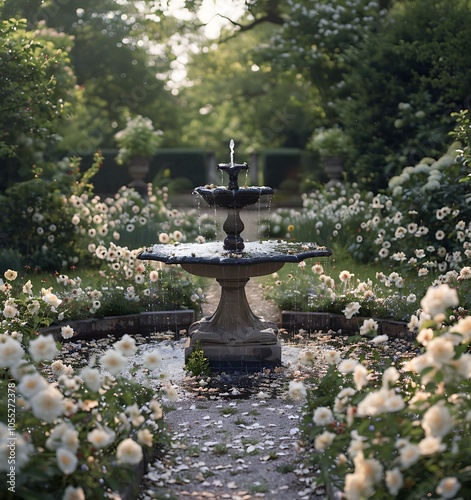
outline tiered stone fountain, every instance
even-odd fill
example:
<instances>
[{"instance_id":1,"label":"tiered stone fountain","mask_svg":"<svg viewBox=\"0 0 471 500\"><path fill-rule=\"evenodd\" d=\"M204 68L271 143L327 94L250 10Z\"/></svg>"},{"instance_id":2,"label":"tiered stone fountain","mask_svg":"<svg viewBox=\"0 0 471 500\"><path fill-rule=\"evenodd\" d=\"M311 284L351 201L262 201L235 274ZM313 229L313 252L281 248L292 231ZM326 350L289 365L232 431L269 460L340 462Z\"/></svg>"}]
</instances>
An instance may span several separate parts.
<instances>
[{"instance_id":1,"label":"tiered stone fountain","mask_svg":"<svg viewBox=\"0 0 471 500\"><path fill-rule=\"evenodd\" d=\"M251 310L246 297L245 287L250 278L272 274L280 269L288 262L300 262L308 258L331 256L330 249L310 243L291 243L280 241L244 242L241 234L245 226L240 217L240 210L244 207L256 204L263 195L273 195L271 187L238 187L238 176L241 171L248 169L247 163L239 164L233 162L233 144L231 140L231 163L219 164L218 168L229 175L228 187L208 185L196 188L194 192L203 198L209 206L227 209L227 218L223 226L226 236L223 242L184 244L157 244L138 255L139 259L160 261L166 264L179 264L185 270L194 275L216 279L221 287L220 301L215 313L192 324L189 330L189 339L185 349L185 361L197 347L202 348L213 371L252 372L281 365L281 347L276 323L257 316Z\"/></svg>"}]
</instances>

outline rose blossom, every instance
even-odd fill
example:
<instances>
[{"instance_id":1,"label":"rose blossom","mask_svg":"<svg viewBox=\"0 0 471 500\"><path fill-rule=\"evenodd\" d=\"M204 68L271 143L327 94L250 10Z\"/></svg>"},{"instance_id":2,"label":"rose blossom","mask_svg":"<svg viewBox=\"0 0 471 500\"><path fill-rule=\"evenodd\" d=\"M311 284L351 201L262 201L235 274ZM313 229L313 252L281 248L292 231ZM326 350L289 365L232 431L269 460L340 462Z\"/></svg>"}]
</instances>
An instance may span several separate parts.
<instances>
[{"instance_id":1,"label":"rose blossom","mask_svg":"<svg viewBox=\"0 0 471 500\"><path fill-rule=\"evenodd\" d=\"M313 417L314 423L317 425L327 425L333 422L334 418L332 412L330 408L324 407L319 407L314 410Z\"/></svg>"},{"instance_id":2,"label":"rose blossom","mask_svg":"<svg viewBox=\"0 0 471 500\"><path fill-rule=\"evenodd\" d=\"M117 375L121 371L127 366L127 359L121 352L111 349L104 354L99 360L102 367L113 375Z\"/></svg>"},{"instance_id":3,"label":"rose blossom","mask_svg":"<svg viewBox=\"0 0 471 500\"><path fill-rule=\"evenodd\" d=\"M140 463L143 458L143 454L142 447L136 442L132 438L127 438L120 442L117 448L116 454L119 464L136 464Z\"/></svg>"}]
</instances>

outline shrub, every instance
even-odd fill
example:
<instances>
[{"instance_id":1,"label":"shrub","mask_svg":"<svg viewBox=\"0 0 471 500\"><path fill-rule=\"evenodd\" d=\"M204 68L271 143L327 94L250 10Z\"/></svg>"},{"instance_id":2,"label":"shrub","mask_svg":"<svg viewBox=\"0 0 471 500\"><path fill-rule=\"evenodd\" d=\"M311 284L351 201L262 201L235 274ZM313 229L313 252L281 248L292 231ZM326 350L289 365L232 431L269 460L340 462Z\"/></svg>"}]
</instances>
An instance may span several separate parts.
<instances>
[{"instance_id":1,"label":"shrub","mask_svg":"<svg viewBox=\"0 0 471 500\"><path fill-rule=\"evenodd\" d=\"M166 441L163 425L160 399L162 391L149 388L156 367L151 355L144 356L142 365L130 368L130 381L119 375L128 365L129 358L137 349L134 340L126 335L97 360L102 367L95 367L95 356L79 368L66 365L57 358L62 347L49 335L38 335L38 328L60 317L59 309L62 302L51 288L36 294L30 282L22 285L16 281L17 272L10 270L5 273L5 282L1 281L0 294L3 307L3 320L0 325L0 361L1 379L0 445L3 454L0 469L9 478L0 485L3 498L37 498L40 491L41 498L72 498L74 493L77 497L108 498L111 492L118 492L135 477L135 467ZM133 380L138 372L146 380L143 385ZM74 336L70 328L63 328L63 337ZM13 460L16 469L12 472L8 460Z\"/></svg>"},{"instance_id":2,"label":"shrub","mask_svg":"<svg viewBox=\"0 0 471 500\"><path fill-rule=\"evenodd\" d=\"M342 360L339 353L331 351L324 353L329 368L315 389L308 392L308 401L304 408L302 430L312 447L311 458L321 469L323 479L343 491L346 499L363 498L424 498L428 496L443 498L466 498L471 493L471 474L469 469L470 425L470 377L471 357L469 351L471 317L465 316L451 322L450 326L444 326L451 307L458 307L458 294L445 284L428 290L421 302L423 312L418 324L418 339L420 354L401 365L383 358L386 368L378 370L379 363L371 363L354 355Z\"/></svg>"},{"instance_id":3,"label":"shrub","mask_svg":"<svg viewBox=\"0 0 471 500\"><path fill-rule=\"evenodd\" d=\"M0 98L2 105L2 112L0 118L0 158L1 162L0 177L0 193L15 181L27 179L30 174L30 165L43 163L44 159L52 146L58 141L57 133L61 123L60 117L70 110L70 106L75 100L75 76L71 68L69 53L73 44L72 38L41 26L41 30L29 31L25 19L4 18L0 22L0 72L2 79ZM5 7L1 2L0 11Z\"/></svg>"},{"instance_id":4,"label":"shrub","mask_svg":"<svg viewBox=\"0 0 471 500\"><path fill-rule=\"evenodd\" d=\"M404 168L400 175L393 177L386 192L378 194L362 191L354 183L315 190L303 196L304 210L281 210L273 215L267 223L269 236L315 242L333 248L333 254L348 255L356 261L380 267L386 286L391 273L401 274L406 298L410 293L420 296L431 283L459 284L463 294L462 299L468 306L471 300L467 274L471 261L471 222L470 199L467 182L460 182L468 173L467 163L459 159L460 151L456 142L446 153L436 160L432 158L424 158L417 165ZM306 304L306 300L297 300L298 307L308 307L307 310L338 309L339 304L318 292L309 293L309 289L322 290L313 275L307 279L307 284L281 281L279 290L273 294L284 304L295 302L296 286L306 290L300 296L311 297L312 304ZM393 306L394 301L388 295L388 291L384 290L377 297ZM402 297L397 303L403 303ZM399 297L404 294L399 290Z\"/></svg>"},{"instance_id":5,"label":"shrub","mask_svg":"<svg viewBox=\"0 0 471 500\"><path fill-rule=\"evenodd\" d=\"M327 129L318 129L312 136L308 144L308 149L318 153L321 158L334 157L346 158L350 150L349 137L338 127Z\"/></svg>"},{"instance_id":6,"label":"shrub","mask_svg":"<svg viewBox=\"0 0 471 500\"><path fill-rule=\"evenodd\" d=\"M125 128L115 134L115 140L119 147L117 162L120 164L127 163L132 157L139 157L152 158L157 151L162 141L162 131L154 129L152 122L149 118L139 115L134 118L128 120Z\"/></svg>"},{"instance_id":7,"label":"shrub","mask_svg":"<svg viewBox=\"0 0 471 500\"><path fill-rule=\"evenodd\" d=\"M92 165L87 171L81 172L79 159L65 159L55 164L49 164L44 167L34 169L34 178L14 184L6 190L5 195L0 197L0 209L4 215L4 222L0 243L2 247L14 250L22 261L22 265L45 270L56 270L62 267L75 264L87 255L86 249L77 245L75 236L76 228L72 220L73 214L68 205L68 197L88 196L91 191L90 179L99 168L102 156L96 154ZM6 265L0 262L0 267L6 268Z\"/></svg>"},{"instance_id":8,"label":"shrub","mask_svg":"<svg viewBox=\"0 0 471 500\"><path fill-rule=\"evenodd\" d=\"M204 351L201 346L197 343L194 348L187 360L185 368L191 375L197 377L210 375L209 359L205 356Z\"/></svg>"},{"instance_id":9,"label":"shrub","mask_svg":"<svg viewBox=\"0 0 471 500\"><path fill-rule=\"evenodd\" d=\"M0 244L16 253L23 266L46 271L57 271L74 266L93 265L89 249L91 245L95 248L101 244L119 243L123 247L135 249L152 244L164 233L171 239L183 240L196 238L198 227L196 223L197 215L195 210L183 213L169 206L167 188L152 188L147 204L134 189L123 186L114 197L102 198L93 194L93 187L90 181L100 166L102 158L98 153L92 166L82 174L79 159L65 159L57 164L48 166L46 170L36 169L37 176L32 180L18 183L9 188L4 196L0 197L0 208L5 215L6 222L0 235ZM9 263L0 261L0 268L7 269Z\"/></svg>"},{"instance_id":10,"label":"shrub","mask_svg":"<svg viewBox=\"0 0 471 500\"><path fill-rule=\"evenodd\" d=\"M417 294L421 293L426 287L426 283L422 282L419 287L416 282L408 281L397 272L393 272L388 275L378 272L374 279L366 278L356 278L354 273L346 270L341 271L337 278L325 272L323 266L319 263L314 264L309 270L303 261L300 266L302 271L288 274L287 276L275 274L265 285L265 293L266 297L275 301L280 309L292 311L327 312L349 316L348 310L355 303L355 315L402 321L408 321L417 310Z\"/></svg>"},{"instance_id":11,"label":"shrub","mask_svg":"<svg viewBox=\"0 0 471 500\"><path fill-rule=\"evenodd\" d=\"M457 1L452 4L441 0L417 0L410 3L397 3L375 33L366 37L358 50L352 50L345 71L345 92L349 97L341 101L336 108L340 113L344 127L351 137L355 152L350 159L355 180L361 184L375 190L386 185L387 181L407 164L414 164L423 157L435 157L440 154L452 123L450 112L459 110L468 97L471 79L469 52L461 50L471 42L468 27L471 20L471 11L467 1Z\"/></svg>"}]
</instances>

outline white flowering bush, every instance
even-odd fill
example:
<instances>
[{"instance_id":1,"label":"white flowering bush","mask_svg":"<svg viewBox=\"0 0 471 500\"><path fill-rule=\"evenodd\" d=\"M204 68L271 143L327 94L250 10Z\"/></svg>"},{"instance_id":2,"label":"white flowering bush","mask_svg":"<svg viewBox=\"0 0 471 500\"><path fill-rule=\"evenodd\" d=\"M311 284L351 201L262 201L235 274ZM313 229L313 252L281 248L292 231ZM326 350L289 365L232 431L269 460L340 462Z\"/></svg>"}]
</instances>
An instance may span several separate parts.
<instances>
[{"instance_id":1,"label":"white flowering bush","mask_svg":"<svg viewBox=\"0 0 471 500\"><path fill-rule=\"evenodd\" d=\"M64 274L58 274L49 280L49 286L42 287L37 293L33 293L33 285L27 275L12 281L7 278L5 283L0 278L0 300L3 307L3 315L11 320L10 327L18 323L18 330L29 338L37 334L40 328L50 326L52 322L64 324L68 321L93 317L117 316L152 311L177 310L191 309L199 311L206 295L196 281L178 266L166 266L155 261L145 262L137 259L138 250L131 250L111 244L109 248L99 247L97 252L102 252L103 266L95 276L87 275L84 280L78 275L74 277ZM4 275L18 277L18 271L8 270Z\"/></svg>"},{"instance_id":2,"label":"white flowering bush","mask_svg":"<svg viewBox=\"0 0 471 500\"><path fill-rule=\"evenodd\" d=\"M419 276L436 271L440 273L467 265L471 262L471 215L466 183L458 183L459 178L465 174L464 166L456 160L458 147L455 143L447 153L437 160L425 158L415 166L406 167L401 175L391 179L389 191L383 195L360 191L353 185L335 186L303 195L303 211L289 210L274 214L269 222L269 231L272 236L290 237L300 241L313 241L347 252L359 261L385 263L390 267L401 267L415 270ZM295 229L291 232L287 231L288 224Z\"/></svg>"},{"instance_id":3,"label":"white flowering bush","mask_svg":"<svg viewBox=\"0 0 471 500\"><path fill-rule=\"evenodd\" d=\"M168 200L168 188L150 188L149 197L146 203L134 189L124 186L112 197L102 197L85 193L79 196L74 195L67 199L67 212L75 229L77 243L87 249L94 245L114 243L134 248L155 243L162 232L168 234L170 239L177 241L193 240L197 237L196 229L197 213L194 209L183 212L171 207Z\"/></svg>"},{"instance_id":4,"label":"white flowering bush","mask_svg":"<svg viewBox=\"0 0 471 500\"><path fill-rule=\"evenodd\" d=\"M321 158L334 157L339 157L344 158L347 156L350 146L349 139L339 127L334 127L330 129L320 129L315 131L311 137L308 144L308 149L318 154Z\"/></svg>"},{"instance_id":5,"label":"white flowering bush","mask_svg":"<svg viewBox=\"0 0 471 500\"><path fill-rule=\"evenodd\" d=\"M134 249L155 243L161 234L166 234L175 241L194 241L198 234L198 228L205 232L205 236L214 235L214 222L210 228L207 221L197 225L198 214L196 210L180 211L170 206L167 188L149 186L148 198L146 202L134 189L124 186L113 196L103 197L94 194L91 180L100 167L102 156L95 155L94 164L83 173L78 160L65 159L50 168L51 172L38 170L33 180L12 185L0 199L0 208L5 217L0 242L5 249L0 249L0 270L27 267L44 271L60 272L73 266L93 266L91 247L113 243ZM52 181L47 176L54 176Z\"/></svg>"},{"instance_id":6,"label":"white flowering bush","mask_svg":"<svg viewBox=\"0 0 471 500\"><path fill-rule=\"evenodd\" d=\"M462 164L468 171L466 175L458 180L461 182L471 182L471 172L469 172L471 163L471 121L469 111L467 108L459 112L455 112L450 115L456 119L456 125L451 135L453 136L456 141L460 143L460 147L457 151L458 155L456 160Z\"/></svg>"},{"instance_id":7,"label":"white flowering bush","mask_svg":"<svg viewBox=\"0 0 471 500\"><path fill-rule=\"evenodd\" d=\"M199 281L186 273L177 265L168 266L158 261L143 261L137 258L142 249L131 249L110 243L109 246L101 245L91 247L95 259L101 261L101 265L95 277L83 281L80 277L72 278L64 274L56 275L58 293L67 305L67 319L78 319L91 316L98 317L121 315L152 311L193 309L198 312L205 297L203 290L199 285Z\"/></svg>"},{"instance_id":8,"label":"white flowering bush","mask_svg":"<svg viewBox=\"0 0 471 500\"><path fill-rule=\"evenodd\" d=\"M265 284L265 295L276 302L281 309L293 311L326 312L345 315L349 320L354 316L365 316L402 321L409 321L410 317L416 313L418 306L416 293L412 292L407 280L397 272L386 274L380 272L376 273L375 280L368 278L362 280L346 269L341 271L337 277L327 273L320 262L310 266L303 262L297 267L302 270L282 278L278 273L273 274L271 280ZM415 283L416 291L419 286Z\"/></svg>"},{"instance_id":9,"label":"white flowering bush","mask_svg":"<svg viewBox=\"0 0 471 500\"><path fill-rule=\"evenodd\" d=\"M68 313L67 320L93 316L120 315L152 310L191 309L199 310L203 296L198 280L183 272L179 266L165 266L155 262L143 262L136 258L145 245L151 245L158 241L162 243L176 243L197 238L196 211L183 212L169 207L167 190L156 188L150 195L147 203L132 189L123 186L115 196L103 199L87 190L60 197L60 206L56 206L54 214L42 213L34 209L23 212L21 216L28 219L25 225L32 224L31 231L35 236L42 239L41 252L44 258L48 259L47 255L63 256L60 265L55 259L56 282L52 283L66 306ZM63 240L64 236L59 239L52 234L60 231L60 224L44 224L53 217L67 221L72 230L67 233L67 244L65 248L56 248ZM36 273L36 266L26 266L26 275ZM59 273L63 269L67 269L69 273Z\"/></svg>"},{"instance_id":10,"label":"white flowering bush","mask_svg":"<svg viewBox=\"0 0 471 500\"><path fill-rule=\"evenodd\" d=\"M74 265L86 256L86 247L76 244L75 229L72 219L73 214L68 208L68 198L73 197L89 197L92 189L90 181L100 167L102 160L101 154L95 154L93 163L87 170L83 171L79 160L66 158L56 163L33 168L34 177L29 180L16 183L9 187L0 198L0 210L2 214L2 232L0 236L0 271L5 271L8 267L17 268L28 266L34 268L54 271L68 265Z\"/></svg>"},{"instance_id":11,"label":"white flowering bush","mask_svg":"<svg viewBox=\"0 0 471 500\"><path fill-rule=\"evenodd\" d=\"M154 129L152 121L148 118L138 114L136 117L128 119L125 128L116 133L114 137L119 148L117 159L118 164L127 163L132 157L143 157L152 158L156 153L162 142L163 131Z\"/></svg>"},{"instance_id":12,"label":"white flowering bush","mask_svg":"<svg viewBox=\"0 0 471 500\"><path fill-rule=\"evenodd\" d=\"M1 290L8 298L3 300L2 320L0 324L0 384L1 388L0 437L0 471L8 478L0 484L1 498L38 498L38 491L43 498L72 500L78 498L107 498L110 493L117 492L135 479L135 467L167 440L163 429L160 386L151 387L161 360L159 351L146 352L141 365L131 367L129 379L119 375L129 367L129 357L136 353L137 347L134 339L126 334L97 360L93 357L83 366L76 369L58 359L62 347L52 336L38 334L38 327L46 325L57 316L62 302L51 290L43 290L36 298L29 283L23 286L24 297L19 301L12 293L12 283L17 277L15 271L8 271L5 275L6 283L2 283ZM61 329L64 339L73 336L73 330L66 326ZM140 384L131 376L137 371L145 382Z\"/></svg>"},{"instance_id":13,"label":"white flowering bush","mask_svg":"<svg viewBox=\"0 0 471 500\"><path fill-rule=\"evenodd\" d=\"M69 301L69 309L77 317L93 315L103 316L134 313L146 310L199 309L204 297L196 279L182 271L179 266L166 266L154 261L144 262L137 258L143 246L155 243L177 243L196 238L196 214L193 210L183 213L169 206L167 190L156 188L150 195L147 203L132 189L123 186L114 197L102 199L98 196L90 197L86 194L68 199L68 206L72 214L71 220L76 229L76 245L86 248L89 256L87 260L92 269L98 270L97 279L86 284L76 278L71 279L65 274L59 275L58 281L62 296Z\"/></svg>"},{"instance_id":14,"label":"white flowering bush","mask_svg":"<svg viewBox=\"0 0 471 500\"><path fill-rule=\"evenodd\" d=\"M286 21L272 38L268 47L264 46L258 49L271 59L273 65L282 65L297 71L301 68L313 75L319 72L318 78L328 79L331 84L338 83L338 69L344 67L346 56L345 52L366 36L369 30L374 28L385 12L380 10L379 3L373 1L361 0L348 1L344 0L333 1L301 2L287 1Z\"/></svg>"},{"instance_id":15,"label":"white flowering bush","mask_svg":"<svg viewBox=\"0 0 471 500\"><path fill-rule=\"evenodd\" d=\"M440 159L423 158L416 166L405 167L401 175L391 179L388 193L380 194L359 191L355 185L347 184L314 191L303 196L304 210L280 210L266 222L269 235L300 241L310 241L333 248L333 256L346 254L357 262L371 264L378 267L378 278L387 294L377 292L375 305L386 304L386 313L396 302L398 311L394 314L399 320L405 308L411 312L407 305L410 295L421 296L431 284L445 283L459 287L463 307L468 307L471 300L470 278L471 252L471 221L469 183L459 181L468 172L465 162L457 160L459 152L456 142ZM281 278L281 289L274 295L286 302L298 295L298 309L337 311L337 301L330 301L324 292L336 288L317 283L314 276L292 281ZM366 302L362 310L369 315ZM371 302L368 296L359 301ZM400 281L389 277L400 275ZM298 287L304 279L309 282ZM307 296L312 305L305 304ZM307 292L298 293L300 289Z\"/></svg>"},{"instance_id":16,"label":"white flowering bush","mask_svg":"<svg viewBox=\"0 0 471 500\"><path fill-rule=\"evenodd\" d=\"M444 284L429 288L421 302L422 313L417 320L419 354L402 364L376 356L381 363L373 363L354 356L342 359L339 353L326 351L327 372L315 389L308 391L308 399L304 409L303 424L304 437L312 444L312 460L321 467L323 479L334 484L344 495L347 500L370 498L468 498L471 493L471 471L469 467L469 451L471 447L471 355L468 350L471 339L471 316L462 316L450 322L450 309L459 306L456 290Z\"/></svg>"},{"instance_id":17,"label":"white flowering bush","mask_svg":"<svg viewBox=\"0 0 471 500\"><path fill-rule=\"evenodd\" d=\"M64 313L63 300L58 297L51 288L41 288L40 293L34 294L32 282L29 280L21 284L18 279L18 271L8 270L4 274L5 282L0 278L0 303L2 307L0 328L0 332L7 334L14 339L27 345L31 339L37 336L40 328L44 328L50 325L53 321L64 319Z\"/></svg>"}]
</instances>

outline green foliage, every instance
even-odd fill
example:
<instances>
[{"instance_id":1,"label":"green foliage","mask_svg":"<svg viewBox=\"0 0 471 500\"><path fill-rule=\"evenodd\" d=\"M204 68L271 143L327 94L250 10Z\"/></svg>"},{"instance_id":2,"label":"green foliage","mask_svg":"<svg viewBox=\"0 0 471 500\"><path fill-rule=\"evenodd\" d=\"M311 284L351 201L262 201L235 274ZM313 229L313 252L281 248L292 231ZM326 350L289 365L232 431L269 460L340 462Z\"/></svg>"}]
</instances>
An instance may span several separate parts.
<instances>
[{"instance_id":1,"label":"green foliage","mask_svg":"<svg viewBox=\"0 0 471 500\"><path fill-rule=\"evenodd\" d=\"M322 129L315 131L308 144L308 149L309 149L317 153L322 157L339 157L346 158L351 148L349 138L339 127L334 127L329 129Z\"/></svg>"},{"instance_id":2,"label":"green foliage","mask_svg":"<svg viewBox=\"0 0 471 500\"><path fill-rule=\"evenodd\" d=\"M246 13L224 28L219 43L201 37L201 24L181 21L161 11L167 8L143 1L140 5L112 0L84 1L78 9L74 2L68 2L59 9L53 2L32 2L25 0L6 0L2 13L5 18L26 17L31 30L36 29L42 52L51 58L53 47L60 47L59 64L46 67L44 85L54 73L53 91L62 94L63 103L73 100L77 107L68 111L68 124L59 128L65 137L61 150L79 156L86 156L99 145L111 147L115 131L124 126L126 116L144 114L165 131L165 145L200 146L222 158L230 138L234 138L240 154L247 156L253 152L275 147L305 148L314 130L339 123L351 139L352 147L346 164L353 179L376 190L381 187L407 163L413 164L424 156L436 156L442 148L450 122L449 112L462 106L467 97L471 67L468 54L470 10L467 0L458 0L451 5L442 0L404 2L357 0L302 0L285 4L262 0L245 2ZM180 85L174 79L175 49L183 39L199 46L187 65L189 85ZM50 142L29 149L40 156L52 151ZM194 16L200 1L186 3L189 15ZM28 175L31 161L24 161L22 175ZM75 72L80 88L77 92L71 84ZM14 180L18 169L9 168L9 180ZM164 44L168 39L176 34L179 42ZM59 102L54 94L51 109ZM151 50L155 43L159 44L159 51ZM68 82L68 96L63 94Z\"/></svg>"},{"instance_id":3,"label":"green foliage","mask_svg":"<svg viewBox=\"0 0 471 500\"><path fill-rule=\"evenodd\" d=\"M87 256L87 250L76 245L76 226L72 223L73 208L68 205L67 199L71 196L87 195L91 189L90 180L99 168L102 156L96 154L93 163L88 170L82 173L79 159L66 159L56 164L50 164L34 169L34 178L26 181L18 182L7 189L4 195L0 197L0 206L4 217L0 245L15 251L23 266L48 270L56 270L66 265L72 265ZM5 267L6 263L1 263L1 267Z\"/></svg>"},{"instance_id":4,"label":"green foliage","mask_svg":"<svg viewBox=\"0 0 471 500\"><path fill-rule=\"evenodd\" d=\"M370 266L366 270L363 265L350 262L339 257L335 261L335 267L328 259L323 266L319 263L315 264L311 269L296 270L291 272L289 268L278 273L270 279L265 280L265 297L275 301L280 310L314 312L329 312L335 314L344 314L350 304L358 304L358 316L378 318L399 321L409 321L410 317L416 313L418 305L416 295L422 295L431 279L415 281L409 276L404 278L397 273L391 273L388 277L380 271L381 266Z\"/></svg>"},{"instance_id":5,"label":"green foliage","mask_svg":"<svg viewBox=\"0 0 471 500\"><path fill-rule=\"evenodd\" d=\"M330 120L336 114L331 104L338 91L337 85L341 80L346 64L346 53L371 31L375 29L377 24L386 11L380 9L378 3L367 0L348 1L344 0L316 0L314 1L300 1L292 2L284 13L285 21L281 29L276 32L268 44L257 47L256 52L259 58L270 61L273 67L282 72L293 71L302 76L308 84L316 88L321 98L316 104ZM328 126L333 125L327 121Z\"/></svg>"},{"instance_id":6,"label":"green foliage","mask_svg":"<svg viewBox=\"0 0 471 500\"><path fill-rule=\"evenodd\" d=\"M345 73L345 97L336 106L344 126L355 147L355 151L350 158L356 181L375 190L385 186L387 180L408 164L413 164L425 156L435 157L442 152L451 123L450 110L458 110L468 97L471 80L471 63L469 52L461 49L470 44L469 24L471 20L471 10L467 1L447 2L440 0L417 0L409 3L400 3L380 25L378 30L365 38L359 48L350 52Z\"/></svg>"},{"instance_id":7,"label":"green foliage","mask_svg":"<svg viewBox=\"0 0 471 500\"><path fill-rule=\"evenodd\" d=\"M209 359L205 356L203 348L198 342L194 347L193 351L187 359L185 369L194 376L198 377L201 376L209 376L210 372Z\"/></svg>"},{"instance_id":8,"label":"green foliage","mask_svg":"<svg viewBox=\"0 0 471 500\"><path fill-rule=\"evenodd\" d=\"M270 24L261 24L255 29L241 33L236 37L231 37L229 31L227 40L218 46L210 44L192 57L188 65L188 76L195 84L181 90L180 95L185 101L185 109L189 117L183 128L182 140L189 146L198 145L216 154L218 158L225 160L229 156L228 143L232 137L236 144L236 160L242 161L249 158L239 157L269 148L286 147L303 149L314 127L319 126L322 112L318 104L317 90L305 85L295 72L274 72L271 60L256 57L253 48L269 43L277 28ZM204 67L204 79L200 76Z\"/></svg>"},{"instance_id":9,"label":"green foliage","mask_svg":"<svg viewBox=\"0 0 471 500\"><path fill-rule=\"evenodd\" d=\"M25 18L31 30L47 28L58 33L64 39L73 38L74 43L71 49L69 67L77 76L79 99L79 107L68 112L67 121L60 129L60 135L65 137L65 142L57 147L66 154L83 157L93 153L99 147L113 147L113 134L125 124L127 115L146 114L166 132L166 138L179 142L179 126L185 119L182 113L176 113L178 101L165 89L165 78L160 75L172 74L169 65L175 60L174 45L166 42L173 35L183 36L194 28L192 23L174 18L165 6L160 7L153 2L118 2L114 0L85 0L79 3L73 1L58 3L54 1L5 0L2 14L4 18Z\"/></svg>"},{"instance_id":10,"label":"green foliage","mask_svg":"<svg viewBox=\"0 0 471 500\"><path fill-rule=\"evenodd\" d=\"M406 320L414 311L416 297L422 295L430 284L449 283L458 288L463 303L468 307L471 302L470 280L467 279L471 255L469 251L470 239L469 227L471 219L469 183L459 181L468 171L466 163L459 159L458 144L453 144L449 151L436 160L432 158L424 158L414 166L407 167L397 176L391 178L387 192L383 194L362 191L354 184L317 189L304 196L304 211L282 209L271 216L267 231L270 236L312 242L332 248L334 257L342 265L354 275L361 276L363 284L351 281L348 288L337 285L330 275L328 263L318 277L315 264L312 269L314 274L304 271L291 274L287 277L281 273L268 293L283 309L342 312L348 303L356 302L361 305L360 315ZM377 273L367 277L370 270ZM354 262L348 262L347 256L351 257Z\"/></svg>"},{"instance_id":11,"label":"green foliage","mask_svg":"<svg viewBox=\"0 0 471 500\"><path fill-rule=\"evenodd\" d=\"M455 140L460 142L461 149L457 149L457 161L463 164L469 172L471 164L471 121L469 115L469 109L459 111L459 113L452 113L452 117L456 118L456 125L454 129L450 134ZM467 175L459 179L460 182L471 181L471 173L468 173Z\"/></svg>"},{"instance_id":12,"label":"green foliage","mask_svg":"<svg viewBox=\"0 0 471 500\"><path fill-rule=\"evenodd\" d=\"M60 37L45 28L35 32L29 31L25 20L8 19L0 22L0 100L1 104L0 123L0 154L1 164L0 189L19 179L29 178L31 165L40 161L48 154L48 149L58 140L54 135L58 131L60 119L69 108L69 104L74 100L75 77L70 67L69 51L72 43L68 37Z\"/></svg>"}]
</instances>

